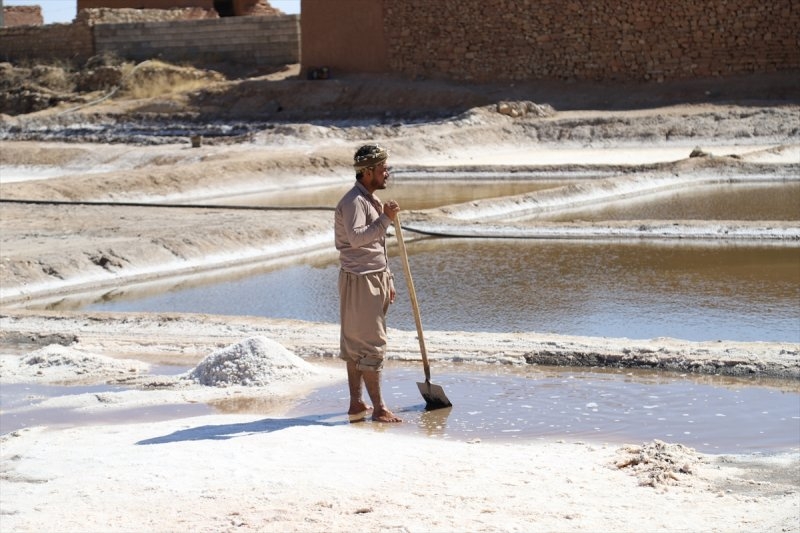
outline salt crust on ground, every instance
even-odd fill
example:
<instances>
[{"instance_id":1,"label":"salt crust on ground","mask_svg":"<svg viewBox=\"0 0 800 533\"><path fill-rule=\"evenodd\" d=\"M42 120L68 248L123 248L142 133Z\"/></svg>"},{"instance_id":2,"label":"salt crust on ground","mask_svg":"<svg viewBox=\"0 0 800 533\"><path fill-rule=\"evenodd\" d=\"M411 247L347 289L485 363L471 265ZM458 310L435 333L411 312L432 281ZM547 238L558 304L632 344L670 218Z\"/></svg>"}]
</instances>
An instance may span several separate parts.
<instances>
[{"instance_id":1,"label":"salt crust on ground","mask_svg":"<svg viewBox=\"0 0 800 533\"><path fill-rule=\"evenodd\" d=\"M586 443L530 442L517 444L471 443L416 438L394 433L390 426L368 423L327 422L311 418L229 415L199 417L155 423L78 427L53 432L41 427L16 431L2 437L2 523L7 531L59 531L102 532L145 531L309 531L457 532L466 531L557 531L561 532L636 531L797 531L798 492L772 481L758 481L734 459L700 465L692 475L678 474L679 485L642 486L633 470L616 466L616 449ZM792 469L797 465L783 457L773 468Z\"/></svg>"},{"instance_id":2,"label":"salt crust on ground","mask_svg":"<svg viewBox=\"0 0 800 533\"><path fill-rule=\"evenodd\" d=\"M33 351L21 356L0 354L0 379L4 383L28 383L66 385L93 385L102 383L128 385L126 390L70 394L38 399L26 408L15 408L16 412L33 411L40 409L72 409L78 412L94 412L183 403L213 402L233 397L256 397L271 401L276 413L280 411L280 405L289 405L289 399L308 389L326 384L341 376L329 369L308 363L277 342L262 336L252 336L214 351L202 359L194 368L180 375L150 374L151 364L131 359L118 359L90 353L84 350L53 344Z\"/></svg>"},{"instance_id":3,"label":"salt crust on ground","mask_svg":"<svg viewBox=\"0 0 800 533\"><path fill-rule=\"evenodd\" d=\"M324 372L296 355L277 342L262 336L254 336L212 352L191 370L178 378L196 382L203 386L226 387L236 386L263 387L279 382L299 381ZM21 356L0 356L0 378L4 383L33 382L56 384L117 382L121 383L138 381L132 378L152 379L143 377L151 368L150 364L132 359L117 359L58 344L51 344Z\"/></svg>"},{"instance_id":4,"label":"salt crust on ground","mask_svg":"<svg viewBox=\"0 0 800 533\"><path fill-rule=\"evenodd\" d=\"M0 379L5 382L43 381L64 384L80 382L88 382L95 383L99 381L126 378L147 372L150 368L149 364L131 359L118 359L84 351L71 347L54 344L33 351L22 357L0 357Z\"/></svg>"},{"instance_id":5,"label":"salt crust on ground","mask_svg":"<svg viewBox=\"0 0 800 533\"><path fill-rule=\"evenodd\" d=\"M754 467L751 457L705 456L683 445L658 441L613 447L598 443L537 441L511 444L445 441L393 433L390 426L372 423L348 424L344 417L284 417L274 408L266 415L213 415L139 424L76 427L58 430L32 426L0 436L0 512L3 527L13 531L49 531L57 521L60 530L82 532L165 531L489 531L800 531L796 521L800 508L796 481L797 457L788 453L765 459ZM180 400L194 402L240 394L247 389L263 397L298 395L300 381L307 387L333 377L267 337L255 335L212 352L188 372L171 380L163 376L139 376L151 383L160 378L168 389L79 395L46 401L47 407L68 406L90 410ZM18 358L53 368L82 368L97 380L129 366L126 361L90 356L80 350L52 345ZM355 463L349 448L361 450Z\"/></svg>"}]
</instances>

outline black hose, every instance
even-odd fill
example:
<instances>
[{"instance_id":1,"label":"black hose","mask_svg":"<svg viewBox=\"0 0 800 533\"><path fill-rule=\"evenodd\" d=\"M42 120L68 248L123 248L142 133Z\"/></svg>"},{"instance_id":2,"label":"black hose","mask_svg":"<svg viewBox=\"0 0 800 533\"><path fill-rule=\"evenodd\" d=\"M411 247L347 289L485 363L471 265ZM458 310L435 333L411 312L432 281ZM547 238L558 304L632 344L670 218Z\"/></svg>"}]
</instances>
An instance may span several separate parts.
<instances>
[{"instance_id":1,"label":"black hose","mask_svg":"<svg viewBox=\"0 0 800 533\"><path fill-rule=\"evenodd\" d=\"M105 206L145 207L149 207L206 209L256 210L327 210L331 211L336 209L332 207L320 206L296 207L290 206L260 206L226 205L202 204L160 204L133 202L80 201L50 200L0 199L0 203L30 204L41 205L72 205Z\"/></svg>"}]
</instances>

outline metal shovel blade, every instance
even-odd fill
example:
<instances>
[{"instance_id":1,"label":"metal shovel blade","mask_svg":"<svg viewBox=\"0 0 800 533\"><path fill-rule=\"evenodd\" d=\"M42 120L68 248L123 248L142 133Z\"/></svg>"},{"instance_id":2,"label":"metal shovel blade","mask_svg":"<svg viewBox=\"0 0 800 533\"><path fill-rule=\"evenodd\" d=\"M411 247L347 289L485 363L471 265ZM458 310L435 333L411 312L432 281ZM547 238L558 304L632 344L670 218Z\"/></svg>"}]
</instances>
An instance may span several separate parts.
<instances>
[{"instance_id":1,"label":"metal shovel blade","mask_svg":"<svg viewBox=\"0 0 800 533\"><path fill-rule=\"evenodd\" d=\"M426 403L425 410L429 411L432 410L450 407L453 405L446 396L442 387L428 382L417 382L418 388Z\"/></svg>"}]
</instances>

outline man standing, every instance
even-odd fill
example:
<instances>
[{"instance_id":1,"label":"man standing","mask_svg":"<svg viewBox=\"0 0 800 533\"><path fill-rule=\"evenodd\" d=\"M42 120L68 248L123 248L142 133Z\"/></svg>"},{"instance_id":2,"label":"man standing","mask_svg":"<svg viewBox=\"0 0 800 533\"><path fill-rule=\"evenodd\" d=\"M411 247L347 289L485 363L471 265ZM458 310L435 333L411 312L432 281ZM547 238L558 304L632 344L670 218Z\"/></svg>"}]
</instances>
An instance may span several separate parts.
<instances>
[{"instance_id":1,"label":"man standing","mask_svg":"<svg viewBox=\"0 0 800 533\"><path fill-rule=\"evenodd\" d=\"M400 207L393 201L384 204L373 194L376 190L385 189L389 174L386 164L388 156L387 150L376 144L368 144L359 148L353 157L357 183L340 200L335 211L335 247L339 250L341 267L338 281L341 323L340 340L340 357L346 361L350 396L349 415L351 421L363 420L371 409L362 398L362 382L374 406L372 420L378 422L396 423L403 421L386 407L381 394L381 376L387 344L386 325L386 313L395 296L393 280L389 267L385 243L386 231L396 217Z\"/></svg>"}]
</instances>

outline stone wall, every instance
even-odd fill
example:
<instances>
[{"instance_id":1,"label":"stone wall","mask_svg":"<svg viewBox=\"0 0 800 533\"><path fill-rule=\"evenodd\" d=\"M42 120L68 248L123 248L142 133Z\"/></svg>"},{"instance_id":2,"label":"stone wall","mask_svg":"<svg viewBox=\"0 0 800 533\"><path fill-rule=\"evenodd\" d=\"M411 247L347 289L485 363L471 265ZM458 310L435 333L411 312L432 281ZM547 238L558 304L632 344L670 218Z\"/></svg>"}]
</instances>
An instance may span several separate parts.
<instances>
[{"instance_id":1,"label":"stone wall","mask_svg":"<svg viewBox=\"0 0 800 533\"><path fill-rule=\"evenodd\" d=\"M400 73L408 76L481 81L508 80L536 80L629 81L668 80L800 70L800 3L795 0L712 0L707 2L640 0L477 0L441 1L421 0L336 0L337 9L333 11L325 0L302 0L304 67L329 66L332 71L357 71L359 64L368 64L372 70ZM314 47L312 43L338 33L358 34L359 46ZM382 24L367 27L353 24L353 16L367 1L370 11L382 11ZM373 47L385 47L385 64L376 66ZM306 19L316 22L313 35L306 31Z\"/></svg>"},{"instance_id":2,"label":"stone wall","mask_svg":"<svg viewBox=\"0 0 800 533\"><path fill-rule=\"evenodd\" d=\"M794 0L717 0L713 1L675 0L664 2L653 0L466 0L458 2L431 2L427 0L383 0L390 70L408 74L481 80L506 79L652 80L734 75L800 68L800 4Z\"/></svg>"},{"instance_id":3,"label":"stone wall","mask_svg":"<svg viewBox=\"0 0 800 533\"><path fill-rule=\"evenodd\" d=\"M38 27L30 26L0 29L0 61L38 61L42 62L65 61L80 63L95 55L105 54L136 61L157 58L169 61L200 65L218 62L258 66L275 66L296 63L300 61L299 19L297 15L230 17L209 19L109 24L78 22L71 24L52 24Z\"/></svg>"},{"instance_id":4,"label":"stone wall","mask_svg":"<svg viewBox=\"0 0 800 533\"><path fill-rule=\"evenodd\" d=\"M109 8L114 9L156 9L160 10L189 9L193 8L208 11L215 11L215 0L77 0L78 12L85 9ZM268 0L228 0L216 3L217 7L224 11L223 16L272 16L283 15L284 13L270 5Z\"/></svg>"},{"instance_id":5,"label":"stone wall","mask_svg":"<svg viewBox=\"0 0 800 533\"><path fill-rule=\"evenodd\" d=\"M92 31L91 27L85 24L49 24L42 26L21 26L0 29L0 61L12 61L16 62L27 61L66 62L83 62L94 54Z\"/></svg>"},{"instance_id":6,"label":"stone wall","mask_svg":"<svg viewBox=\"0 0 800 533\"><path fill-rule=\"evenodd\" d=\"M37 26L44 25L43 16L41 10L41 6L2 6L3 11L2 26L5 27L28 26L26 25Z\"/></svg>"},{"instance_id":7,"label":"stone wall","mask_svg":"<svg viewBox=\"0 0 800 533\"><path fill-rule=\"evenodd\" d=\"M139 61L154 58L175 62L200 63L228 62L237 64L258 66L291 64L299 62L299 15L286 15L269 17L259 16L161 22L151 22L120 24L100 24L93 26L96 54L109 53L122 58Z\"/></svg>"},{"instance_id":8,"label":"stone wall","mask_svg":"<svg viewBox=\"0 0 800 533\"><path fill-rule=\"evenodd\" d=\"M207 10L213 10L214 0L77 0L77 11L79 12L84 9L112 8L117 9L129 8L134 9L160 9L164 10L182 8L201 8Z\"/></svg>"},{"instance_id":9,"label":"stone wall","mask_svg":"<svg viewBox=\"0 0 800 533\"><path fill-rule=\"evenodd\" d=\"M162 9L142 9L122 8L118 9L102 8L83 9L78 12L75 21L90 24L113 24L137 22L159 22L175 20L189 20L220 17L214 9L208 10L196 7L188 8Z\"/></svg>"}]
</instances>

